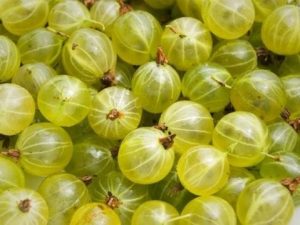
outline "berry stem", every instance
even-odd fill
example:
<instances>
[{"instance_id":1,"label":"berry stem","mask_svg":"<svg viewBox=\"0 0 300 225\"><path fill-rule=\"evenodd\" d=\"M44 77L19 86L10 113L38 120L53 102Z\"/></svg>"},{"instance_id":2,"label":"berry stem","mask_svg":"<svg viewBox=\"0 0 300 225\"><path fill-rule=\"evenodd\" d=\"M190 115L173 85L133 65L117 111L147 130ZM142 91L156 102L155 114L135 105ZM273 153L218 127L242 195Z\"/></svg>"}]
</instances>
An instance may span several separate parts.
<instances>
[{"instance_id":1,"label":"berry stem","mask_svg":"<svg viewBox=\"0 0 300 225\"><path fill-rule=\"evenodd\" d=\"M18 208L24 213L30 212L29 211L31 207L31 201L29 199L25 199L25 200L20 201L18 205Z\"/></svg>"},{"instance_id":2,"label":"berry stem","mask_svg":"<svg viewBox=\"0 0 300 225\"><path fill-rule=\"evenodd\" d=\"M154 128L160 130L164 132L168 130L168 128L165 123L161 123L163 124L158 124L153 126Z\"/></svg>"},{"instance_id":3,"label":"berry stem","mask_svg":"<svg viewBox=\"0 0 300 225\"><path fill-rule=\"evenodd\" d=\"M212 76L211 78L215 81L220 85L226 88L231 89L232 87L231 86L226 84L225 81L222 81L218 78L213 75Z\"/></svg>"},{"instance_id":4,"label":"berry stem","mask_svg":"<svg viewBox=\"0 0 300 225\"><path fill-rule=\"evenodd\" d=\"M112 121L116 120L116 119L121 117L122 115L123 114L116 109L112 109L107 115L106 118L112 120Z\"/></svg>"},{"instance_id":5,"label":"berry stem","mask_svg":"<svg viewBox=\"0 0 300 225\"><path fill-rule=\"evenodd\" d=\"M270 158L274 160L275 161L280 161L280 156L279 155L277 156L272 155L267 153L263 153L265 156Z\"/></svg>"},{"instance_id":6,"label":"berry stem","mask_svg":"<svg viewBox=\"0 0 300 225\"><path fill-rule=\"evenodd\" d=\"M80 180L84 182L86 186L90 185L93 181L93 179L94 177L90 175L85 175L87 176L83 176L79 178Z\"/></svg>"},{"instance_id":7,"label":"berry stem","mask_svg":"<svg viewBox=\"0 0 300 225\"><path fill-rule=\"evenodd\" d=\"M108 194L105 200L105 204L111 208L114 209L119 207L122 203L117 197L112 194L112 192L108 191Z\"/></svg>"},{"instance_id":8,"label":"berry stem","mask_svg":"<svg viewBox=\"0 0 300 225\"><path fill-rule=\"evenodd\" d=\"M102 84L105 88L110 87L116 85L116 82L115 75L114 71L110 70L109 71L105 73L101 79L101 82Z\"/></svg>"},{"instance_id":9,"label":"berry stem","mask_svg":"<svg viewBox=\"0 0 300 225\"><path fill-rule=\"evenodd\" d=\"M95 0L83 0L84 5L89 9L95 4Z\"/></svg>"},{"instance_id":10,"label":"berry stem","mask_svg":"<svg viewBox=\"0 0 300 225\"><path fill-rule=\"evenodd\" d=\"M168 63L168 60L164 52L163 53L163 49L160 47L158 47L156 57L156 61L157 65L163 65Z\"/></svg>"},{"instance_id":11,"label":"berry stem","mask_svg":"<svg viewBox=\"0 0 300 225\"><path fill-rule=\"evenodd\" d=\"M288 109L285 108L281 114L280 114L282 118L283 119L298 133L300 133L300 117L298 118L292 119L290 118L291 114L288 110Z\"/></svg>"},{"instance_id":12,"label":"berry stem","mask_svg":"<svg viewBox=\"0 0 300 225\"><path fill-rule=\"evenodd\" d=\"M64 33L59 31L57 31L54 29L48 26L46 29L62 37L67 39L70 38L70 35Z\"/></svg>"},{"instance_id":13,"label":"berry stem","mask_svg":"<svg viewBox=\"0 0 300 225\"><path fill-rule=\"evenodd\" d=\"M291 192L291 194L295 192L300 184L300 177L296 177L298 178L287 178L282 180L281 183L284 186Z\"/></svg>"},{"instance_id":14,"label":"berry stem","mask_svg":"<svg viewBox=\"0 0 300 225\"><path fill-rule=\"evenodd\" d=\"M169 135L165 137L159 139L160 143L162 144L165 150L166 150L170 148L171 148L174 143L174 139L176 136L176 134L171 134L169 131Z\"/></svg>"},{"instance_id":15,"label":"berry stem","mask_svg":"<svg viewBox=\"0 0 300 225\"><path fill-rule=\"evenodd\" d=\"M166 25L166 27L170 29L173 33L178 34L180 38L183 38L187 36L182 32L170 25Z\"/></svg>"},{"instance_id":16,"label":"berry stem","mask_svg":"<svg viewBox=\"0 0 300 225\"><path fill-rule=\"evenodd\" d=\"M133 8L128 4L123 1L125 0L117 0L120 6L120 10L119 11L120 15L123 15L133 10Z\"/></svg>"},{"instance_id":17,"label":"berry stem","mask_svg":"<svg viewBox=\"0 0 300 225\"><path fill-rule=\"evenodd\" d=\"M16 160L17 161L20 159L21 155L20 151L17 149L10 149L7 151L1 152L1 154L12 158Z\"/></svg>"}]
</instances>

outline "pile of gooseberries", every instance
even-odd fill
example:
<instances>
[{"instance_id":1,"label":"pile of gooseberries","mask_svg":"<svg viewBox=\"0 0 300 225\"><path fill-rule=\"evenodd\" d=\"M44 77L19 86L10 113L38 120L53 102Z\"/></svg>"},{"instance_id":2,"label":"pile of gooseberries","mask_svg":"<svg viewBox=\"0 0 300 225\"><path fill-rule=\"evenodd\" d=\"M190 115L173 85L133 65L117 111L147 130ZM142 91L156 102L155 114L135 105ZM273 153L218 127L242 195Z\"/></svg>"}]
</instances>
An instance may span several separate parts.
<instances>
[{"instance_id":1,"label":"pile of gooseberries","mask_svg":"<svg viewBox=\"0 0 300 225\"><path fill-rule=\"evenodd\" d=\"M37 0L0 0L0 225L269 225L290 225L296 207L300 206L300 0Z\"/></svg>"}]
</instances>

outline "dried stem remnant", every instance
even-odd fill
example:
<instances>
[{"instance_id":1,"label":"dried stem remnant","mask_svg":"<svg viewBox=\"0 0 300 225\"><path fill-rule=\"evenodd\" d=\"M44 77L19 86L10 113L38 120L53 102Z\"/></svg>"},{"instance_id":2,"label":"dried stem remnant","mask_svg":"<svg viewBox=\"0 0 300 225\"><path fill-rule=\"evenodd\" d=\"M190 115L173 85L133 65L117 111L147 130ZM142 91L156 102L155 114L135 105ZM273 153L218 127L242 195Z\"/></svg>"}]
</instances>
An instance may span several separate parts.
<instances>
[{"instance_id":1,"label":"dried stem remnant","mask_svg":"<svg viewBox=\"0 0 300 225\"><path fill-rule=\"evenodd\" d=\"M103 77L101 78L101 82L102 84L105 88L110 87L116 85L115 73L113 71L109 70L109 71L105 73Z\"/></svg>"},{"instance_id":2,"label":"dried stem remnant","mask_svg":"<svg viewBox=\"0 0 300 225\"><path fill-rule=\"evenodd\" d=\"M106 118L113 121L113 120L117 120L116 119L121 117L122 115L123 114L116 109L112 109L107 115Z\"/></svg>"},{"instance_id":3,"label":"dried stem remnant","mask_svg":"<svg viewBox=\"0 0 300 225\"><path fill-rule=\"evenodd\" d=\"M292 119L290 119L290 115L291 115L289 111L285 108L283 112L281 113L281 117L291 126L292 126L295 131L299 133L300 133L300 118Z\"/></svg>"},{"instance_id":4,"label":"dried stem remnant","mask_svg":"<svg viewBox=\"0 0 300 225\"><path fill-rule=\"evenodd\" d=\"M85 176L80 177L80 180L84 182L86 186L90 185L91 184L93 180L93 176L87 175Z\"/></svg>"},{"instance_id":5,"label":"dried stem remnant","mask_svg":"<svg viewBox=\"0 0 300 225\"><path fill-rule=\"evenodd\" d=\"M281 183L284 186L292 193L296 191L300 183L300 177L296 177L298 178L287 178L282 180Z\"/></svg>"},{"instance_id":6,"label":"dried stem remnant","mask_svg":"<svg viewBox=\"0 0 300 225\"><path fill-rule=\"evenodd\" d=\"M156 59L156 63L159 65L163 65L168 63L168 60L164 52L163 53L163 49L160 47L158 47L157 52Z\"/></svg>"},{"instance_id":7,"label":"dried stem remnant","mask_svg":"<svg viewBox=\"0 0 300 225\"><path fill-rule=\"evenodd\" d=\"M94 5L96 0L83 0L84 5L89 9Z\"/></svg>"},{"instance_id":8,"label":"dried stem remnant","mask_svg":"<svg viewBox=\"0 0 300 225\"><path fill-rule=\"evenodd\" d=\"M123 1L125 0L118 0L118 2L120 5L120 12L119 10L120 15L126 14L126 13L131 11L133 10L131 6L128 4Z\"/></svg>"},{"instance_id":9,"label":"dried stem remnant","mask_svg":"<svg viewBox=\"0 0 300 225\"><path fill-rule=\"evenodd\" d=\"M30 212L29 211L31 207L31 201L29 199L25 199L25 200L20 201L18 205L18 208L24 213Z\"/></svg>"},{"instance_id":10,"label":"dried stem remnant","mask_svg":"<svg viewBox=\"0 0 300 225\"><path fill-rule=\"evenodd\" d=\"M226 88L231 89L232 87L230 85L226 84L226 81L223 81L216 77L217 76L212 76L211 78L221 86Z\"/></svg>"},{"instance_id":11,"label":"dried stem remnant","mask_svg":"<svg viewBox=\"0 0 300 225\"><path fill-rule=\"evenodd\" d=\"M105 204L111 208L114 209L119 207L122 202L115 196L109 191L108 190L108 195L105 200Z\"/></svg>"},{"instance_id":12,"label":"dried stem remnant","mask_svg":"<svg viewBox=\"0 0 300 225\"><path fill-rule=\"evenodd\" d=\"M20 151L16 149L10 149L7 151L1 152L1 154L12 158L16 160L20 160L19 159L21 155Z\"/></svg>"},{"instance_id":13,"label":"dried stem remnant","mask_svg":"<svg viewBox=\"0 0 300 225\"><path fill-rule=\"evenodd\" d=\"M155 128L160 130L164 132L169 130L168 129L168 128L165 123L161 123L163 124L159 124L152 126Z\"/></svg>"},{"instance_id":14,"label":"dried stem remnant","mask_svg":"<svg viewBox=\"0 0 300 225\"><path fill-rule=\"evenodd\" d=\"M174 139L176 136L176 134L171 134L169 131L169 135L165 137L159 139L160 142L166 150L170 148L171 148L174 143Z\"/></svg>"},{"instance_id":15,"label":"dried stem remnant","mask_svg":"<svg viewBox=\"0 0 300 225\"><path fill-rule=\"evenodd\" d=\"M180 31L176 28L170 25L166 25L166 27L170 29L173 33L178 34L180 38L183 38L187 36L182 32Z\"/></svg>"}]
</instances>

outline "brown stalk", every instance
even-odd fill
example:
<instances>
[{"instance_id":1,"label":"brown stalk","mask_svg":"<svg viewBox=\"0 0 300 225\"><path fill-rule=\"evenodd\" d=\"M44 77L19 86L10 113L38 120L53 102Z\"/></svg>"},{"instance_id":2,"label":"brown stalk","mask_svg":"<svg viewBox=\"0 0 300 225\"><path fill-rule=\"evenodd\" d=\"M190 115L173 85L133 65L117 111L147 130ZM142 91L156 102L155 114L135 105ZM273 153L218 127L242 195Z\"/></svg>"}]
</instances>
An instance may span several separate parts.
<instances>
[{"instance_id":1,"label":"brown stalk","mask_svg":"<svg viewBox=\"0 0 300 225\"><path fill-rule=\"evenodd\" d=\"M116 109L112 109L107 115L106 118L113 121L121 117L122 115L123 114Z\"/></svg>"},{"instance_id":2,"label":"brown stalk","mask_svg":"<svg viewBox=\"0 0 300 225\"><path fill-rule=\"evenodd\" d=\"M105 204L111 208L113 209L118 208L119 208L120 204L122 204L122 202L115 196L109 191L108 190L108 194L105 200Z\"/></svg>"},{"instance_id":3,"label":"brown stalk","mask_svg":"<svg viewBox=\"0 0 300 225\"><path fill-rule=\"evenodd\" d=\"M128 4L123 1L125 0L118 0L118 2L120 5L120 9L119 11L120 15L123 15L133 10L133 8Z\"/></svg>"},{"instance_id":4,"label":"brown stalk","mask_svg":"<svg viewBox=\"0 0 300 225\"><path fill-rule=\"evenodd\" d=\"M159 139L160 142L166 150L172 147L174 143L174 139L176 136L176 134L171 134L171 132L169 132L169 135L165 137Z\"/></svg>"},{"instance_id":5,"label":"brown stalk","mask_svg":"<svg viewBox=\"0 0 300 225\"><path fill-rule=\"evenodd\" d=\"M25 199L21 201L20 201L18 205L18 208L24 213L30 212L29 211L31 207L31 201L29 199Z\"/></svg>"}]
</instances>

